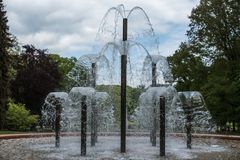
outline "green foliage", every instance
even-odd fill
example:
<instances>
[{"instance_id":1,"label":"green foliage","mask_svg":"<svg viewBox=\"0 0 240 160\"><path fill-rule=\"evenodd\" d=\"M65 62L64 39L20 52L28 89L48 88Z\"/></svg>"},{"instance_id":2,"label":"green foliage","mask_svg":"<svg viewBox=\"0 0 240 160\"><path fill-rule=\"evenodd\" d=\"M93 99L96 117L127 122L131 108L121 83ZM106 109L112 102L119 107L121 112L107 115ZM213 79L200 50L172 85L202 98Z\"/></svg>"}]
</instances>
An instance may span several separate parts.
<instances>
[{"instance_id":1,"label":"green foliage","mask_svg":"<svg viewBox=\"0 0 240 160\"><path fill-rule=\"evenodd\" d=\"M208 107L215 121L220 127L225 126L229 121L234 127L235 122L240 123L240 78L240 20L240 0L201 0L199 5L193 9L190 18L190 22L189 26L190 28L187 33L189 39L188 44L185 43L181 44L179 50L176 51L174 55L168 58L171 65L174 77L176 81L176 86L178 90L198 90L202 92Z\"/></svg>"},{"instance_id":2,"label":"green foliage","mask_svg":"<svg viewBox=\"0 0 240 160\"><path fill-rule=\"evenodd\" d=\"M50 57L58 64L58 68L60 72L63 77L63 78L60 82L61 90L69 90L73 87L72 84L73 83L69 77L68 78L68 73L73 69L77 60L75 57L68 58L64 57L60 57L59 55L55 54L50 54Z\"/></svg>"},{"instance_id":3,"label":"green foliage","mask_svg":"<svg viewBox=\"0 0 240 160\"><path fill-rule=\"evenodd\" d=\"M67 84L68 91L69 90L73 87L80 86L91 86L90 77L90 75L91 69L87 67L82 64L76 64L67 75L67 79L68 83L67 82L68 86Z\"/></svg>"},{"instance_id":4,"label":"green foliage","mask_svg":"<svg viewBox=\"0 0 240 160\"><path fill-rule=\"evenodd\" d=\"M168 59L170 66L171 67L174 80L175 80L176 83L177 81L176 88L178 91L197 90L201 90L201 86L203 85L206 80L207 70L207 68L203 63L200 57L195 56L192 51L190 47L186 43L182 43L179 48L175 53L173 56L168 57Z\"/></svg>"},{"instance_id":5,"label":"green foliage","mask_svg":"<svg viewBox=\"0 0 240 160\"><path fill-rule=\"evenodd\" d=\"M11 100L8 104L8 110L6 114L7 125L9 130L12 130L25 131L30 128L37 123L38 119L38 116L36 115L30 115L30 111L26 109L24 104L17 104L12 101Z\"/></svg>"},{"instance_id":6,"label":"green foliage","mask_svg":"<svg viewBox=\"0 0 240 160\"><path fill-rule=\"evenodd\" d=\"M101 86L97 86L97 90L106 92L110 95L111 95L114 107L114 117L115 117L117 122L120 122L120 113L121 108L120 103L121 102L120 91L121 87L118 85L111 85L113 86L107 85L99 85ZM127 98L127 111L128 115L133 115L136 108L138 104L138 99L140 95L143 91L143 88L141 87L133 88L129 86L127 86L127 94L126 92Z\"/></svg>"},{"instance_id":7,"label":"green foliage","mask_svg":"<svg viewBox=\"0 0 240 160\"><path fill-rule=\"evenodd\" d=\"M9 66L10 60L8 52L8 50L11 46L12 41L10 37L9 29L8 24L7 26L8 20L6 15L6 11L4 9L4 5L2 0L0 0L0 129L3 129L5 124L5 120L7 104L7 100L9 95Z\"/></svg>"},{"instance_id":8,"label":"green foliage","mask_svg":"<svg viewBox=\"0 0 240 160\"><path fill-rule=\"evenodd\" d=\"M226 56L228 60L233 61L238 60L239 61L240 25L239 17L240 13L240 0L201 0L200 5L193 9L190 17L191 23L189 24L190 28L188 35L189 39L194 46L198 46L202 49L207 50L209 56L215 56L215 58L222 55Z\"/></svg>"},{"instance_id":9,"label":"green foliage","mask_svg":"<svg viewBox=\"0 0 240 160\"><path fill-rule=\"evenodd\" d=\"M63 78L63 76L58 67L58 63L53 60L47 52L46 50L38 49L31 45L23 46L24 50L20 55L15 55L14 57L16 62L15 63L16 77L11 83L12 97L18 102L26 104L26 107L31 110L32 113L41 115L41 107L47 94L54 91L59 90L61 87L60 83Z\"/></svg>"}]
</instances>

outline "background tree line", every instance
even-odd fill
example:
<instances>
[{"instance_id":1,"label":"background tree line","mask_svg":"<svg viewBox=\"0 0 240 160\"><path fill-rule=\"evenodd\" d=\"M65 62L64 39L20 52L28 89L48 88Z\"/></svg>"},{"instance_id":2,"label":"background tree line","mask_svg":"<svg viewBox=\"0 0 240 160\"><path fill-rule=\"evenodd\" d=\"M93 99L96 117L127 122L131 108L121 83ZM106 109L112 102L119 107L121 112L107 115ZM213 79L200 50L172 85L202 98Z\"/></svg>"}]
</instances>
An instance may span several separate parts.
<instances>
[{"instance_id":1,"label":"background tree line","mask_svg":"<svg viewBox=\"0 0 240 160\"><path fill-rule=\"evenodd\" d=\"M240 0L201 0L199 5L193 9L190 18L189 30L187 32L188 40L187 42L183 42L173 56L168 57L176 83L176 87L178 91L195 90L201 91L206 101L207 106L211 113L216 123L222 128L226 127L226 123L231 123L234 132L236 129L236 123L238 126L238 130L240 130Z\"/></svg>"}]
</instances>

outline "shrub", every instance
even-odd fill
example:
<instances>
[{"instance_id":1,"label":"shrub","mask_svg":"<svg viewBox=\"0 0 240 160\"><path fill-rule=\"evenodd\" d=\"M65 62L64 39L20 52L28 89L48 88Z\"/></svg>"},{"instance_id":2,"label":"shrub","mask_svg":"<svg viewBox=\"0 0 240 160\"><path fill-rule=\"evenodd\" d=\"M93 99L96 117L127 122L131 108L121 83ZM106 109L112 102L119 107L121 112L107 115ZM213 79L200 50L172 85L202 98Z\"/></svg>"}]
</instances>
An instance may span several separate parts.
<instances>
[{"instance_id":1,"label":"shrub","mask_svg":"<svg viewBox=\"0 0 240 160\"><path fill-rule=\"evenodd\" d=\"M11 130L25 131L29 129L37 123L38 119L38 115L30 115L30 111L26 109L24 104L20 104L20 103L17 104L12 101L11 100L8 104L8 110L6 114L6 118L8 129Z\"/></svg>"}]
</instances>

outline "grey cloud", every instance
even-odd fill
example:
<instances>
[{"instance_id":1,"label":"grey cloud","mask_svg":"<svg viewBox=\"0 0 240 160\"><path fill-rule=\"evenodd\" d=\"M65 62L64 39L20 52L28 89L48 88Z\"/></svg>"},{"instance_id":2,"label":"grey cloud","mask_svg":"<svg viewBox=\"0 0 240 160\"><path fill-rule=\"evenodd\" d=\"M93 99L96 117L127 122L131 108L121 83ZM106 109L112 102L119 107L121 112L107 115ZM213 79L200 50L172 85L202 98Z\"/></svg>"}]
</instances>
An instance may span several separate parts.
<instances>
[{"instance_id":1,"label":"grey cloud","mask_svg":"<svg viewBox=\"0 0 240 160\"><path fill-rule=\"evenodd\" d=\"M36 1L28 0L6 0L5 2L8 13L10 30L14 35L16 35L20 42L34 44L42 48L47 48L52 52L56 52L70 56L80 52L84 53L91 52L91 47L97 32L101 20L107 9L113 6L116 6L122 2L122 0L101 0L103 1L95 0L86 1L84 0L40 0ZM191 8L195 6L199 0L151 0L151 2L148 0L133 0L129 1L126 1L126 10L137 5L143 7L148 14L155 30L159 34L164 34L168 33L172 25L184 25L188 22L187 18L187 14L190 14ZM169 43L176 42L170 35L169 37Z\"/></svg>"}]
</instances>

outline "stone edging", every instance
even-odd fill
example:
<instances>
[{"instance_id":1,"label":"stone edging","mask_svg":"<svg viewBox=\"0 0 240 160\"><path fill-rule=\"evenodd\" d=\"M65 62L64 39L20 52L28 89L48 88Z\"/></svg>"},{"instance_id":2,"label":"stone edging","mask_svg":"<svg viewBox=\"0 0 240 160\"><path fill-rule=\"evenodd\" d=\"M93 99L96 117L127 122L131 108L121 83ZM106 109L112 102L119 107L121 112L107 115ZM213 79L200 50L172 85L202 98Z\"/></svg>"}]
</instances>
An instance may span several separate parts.
<instances>
[{"instance_id":1,"label":"stone edging","mask_svg":"<svg viewBox=\"0 0 240 160\"><path fill-rule=\"evenodd\" d=\"M52 137L55 135L52 131L52 133L35 133L17 134L4 134L0 135L0 140L3 139L13 139L30 138L39 138L48 137ZM239 140L240 142L240 136L232 135L228 135L210 134L192 134L193 138L210 138L217 139L234 140ZM149 133L145 132L129 132L128 131L127 136L149 136ZM120 136L120 133L118 132L105 132L107 133L102 132L97 135L104 136ZM61 136L80 136L80 133L78 132L65 132L61 133ZM183 137L186 134L180 133L169 133L166 135ZM90 135L90 133L87 134Z\"/></svg>"}]
</instances>

